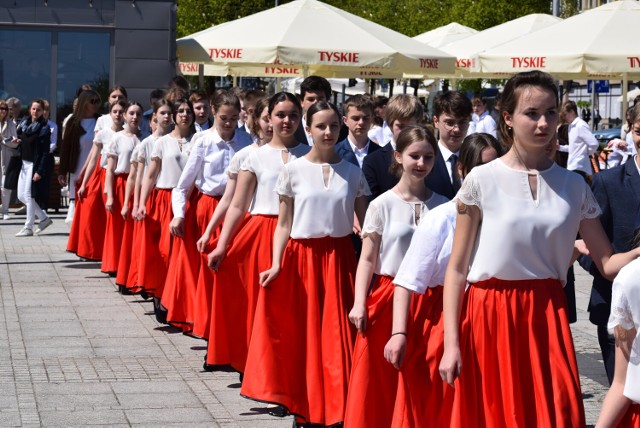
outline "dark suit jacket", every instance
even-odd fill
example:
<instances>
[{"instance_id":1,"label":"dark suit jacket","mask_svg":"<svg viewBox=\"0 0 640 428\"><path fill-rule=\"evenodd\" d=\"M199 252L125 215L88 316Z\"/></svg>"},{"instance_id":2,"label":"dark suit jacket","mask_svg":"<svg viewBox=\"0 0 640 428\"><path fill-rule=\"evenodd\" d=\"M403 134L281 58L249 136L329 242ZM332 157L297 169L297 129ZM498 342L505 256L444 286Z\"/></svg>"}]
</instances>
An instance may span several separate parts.
<instances>
[{"instance_id":1,"label":"dark suit jacket","mask_svg":"<svg viewBox=\"0 0 640 428\"><path fill-rule=\"evenodd\" d=\"M433 191L442 195L449 199L453 199L459 189L455 189L452 183L442 154L438 151L436 158L434 167L426 179L427 187Z\"/></svg>"},{"instance_id":2,"label":"dark suit jacket","mask_svg":"<svg viewBox=\"0 0 640 428\"><path fill-rule=\"evenodd\" d=\"M343 159L355 165L356 166L360 167L357 159L355 154L350 145L347 137L336 144L335 149L336 153ZM368 153L366 157L372 154L380 149L380 146L373 142L369 140L369 146Z\"/></svg>"},{"instance_id":3,"label":"dark suit jacket","mask_svg":"<svg viewBox=\"0 0 640 428\"><path fill-rule=\"evenodd\" d=\"M301 120L299 124L299 125L294 134L295 140L302 144L309 145L306 132L303 124Z\"/></svg>"},{"instance_id":4,"label":"dark suit jacket","mask_svg":"<svg viewBox=\"0 0 640 428\"><path fill-rule=\"evenodd\" d=\"M399 178L392 175L389 171L393 154L393 149L389 143L373 154L369 154L365 159L363 163L363 172L371 190L372 194L371 199L375 199L376 197L390 189L398 183ZM450 199L454 197L456 193L449 177L444 160L439 151L434 166L432 170L425 180L427 185L431 190L444 196Z\"/></svg>"},{"instance_id":5,"label":"dark suit jacket","mask_svg":"<svg viewBox=\"0 0 640 428\"><path fill-rule=\"evenodd\" d=\"M593 176L592 190L602 210L601 223L613 247L615 253L630 251L636 218L640 208L640 175L632 157L627 163L609 170L605 170ZM611 304L612 282L602 277L596 266L592 263L589 270L594 277L589 304L590 321L597 325L606 325L610 314Z\"/></svg>"}]
</instances>

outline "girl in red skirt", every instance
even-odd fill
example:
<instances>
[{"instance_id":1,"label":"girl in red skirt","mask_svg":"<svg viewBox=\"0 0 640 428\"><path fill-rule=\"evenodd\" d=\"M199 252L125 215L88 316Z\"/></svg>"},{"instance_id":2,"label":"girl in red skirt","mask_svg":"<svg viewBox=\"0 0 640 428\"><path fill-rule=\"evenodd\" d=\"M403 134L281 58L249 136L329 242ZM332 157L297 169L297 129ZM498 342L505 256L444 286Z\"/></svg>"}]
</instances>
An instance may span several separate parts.
<instances>
[{"instance_id":1,"label":"girl in red skirt","mask_svg":"<svg viewBox=\"0 0 640 428\"><path fill-rule=\"evenodd\" d=\"M118 101L110 106L110 115L113 127L101 130L95 134L93 146L87 159L81 184L78 190L75 210L67 246L67 250L75 253L80 257L90 260L101 261L103 252L106 226L105 200L103 194L107 163L106 148L110 143L115 133L122 129L123 115L127 105L124 101Z\"/></svg>"},{"instance_id":2,"label":"girl in red skirt","mask_svg":"<svg viewBox=\"0 0 640 428\"><path fill-rule=\"evenodd\" d=\"M450 257L455 225L456 213L455 199L426 213L412 237L411 243L403 258L394 280L393 326L389 332L407 332L390 336L384 350L384 356L395 368L399 369L398 384L392 421L386 426L420 428L428 420L431 426L448 427L450 423L454 392L440 377L438 368L443 352L442 294L445 270ZM503 154L502 146L490 134L476 133L465 138L460 149L458 163L458 175L463 178L476 166L486 163Z\"/></svg>"},{"instance_id":3,"label":"girl in red skirt","mask_svg":"<svg viewBox=\"0 0 640 428\"><path fill-rule=\"evenodd\" d=\"M362 229L363 244L355 281L355 300L349 316L359 333L355 345L345 420L345 426L362 427L389 427L392 419L398 376L397 370L384 359L383 351L390 334L407 336L405 327L392 331L392 306L394 291L393 280L411 240L414 231L428 211L446 202L447 198L430 190L425 183L425 178L433 168L437 151L437 143L432 133L423 127L411 126L401 131L396 139L392 170L400 179L398 184L378 197L369 205ZM374 272L376 276L372 287L370 287Z\"/></svg>"},{"instance_id":4,"label":"girl in red skirt","mask_svg":"<svg viewBox=\"0 0 640 428\"><path fill-rule=\"evenodd\" d=\"M269 99L265 97L257 100L252 116L252 124L251 135L257 137L253 144L242 150L233 157L227 170L228 179L225 191L213 214L205 231L197 242L198 251L202 253L208 252L208 247L214 232L221 225L235 193L237 183L237 179L240 168L246 158L256 149L270 142L273 136L273 129L270 122L268 109Z\"/></svg>"},{"instance_id":5,"label":"girl in red skirt","mask_svg":"<svg viewBox=\"0 0 640 428\"><path fill-rule=\"evenodd\" d=\"M143 110L140 104L136 102L128 103L124 116L125 128L114 135L106 150L107 158L107 164L104 190L107 196L105 204L107 215L106 228L101 271L110 274L116 274L125 227L125 219L121 214L126 191L126 183L130 167L131 156L134 148L139 142L137 135L138 131L138 126L142 117Z\"/></svg>"},{"instance_id":6,"label":"girl in red skirt","mask_svg":"<svg viewBox=\"0 0 640 428\"><path fill-rule=\"evenodd\" d=\"M137 156L134 157L137 161L134 190L134 197L132 215L135 224L134 228L132 249L131 262L127 279L127 286L130 293L140 293L143 298L148 298L148 294L144 291L140 277L140 271L141 265L144 261L144 257L142 257L144 241L143 240L143 218L139 216L139 211L141 196L141 190L143 181L151 160L151 152L157 140L171 131L173 123L172 112L173 103L165 99L160 99L153 105L153 112L149 124L152 134L141 142L137 147Z\"/></svg>"},{"instance_id":7,"label":"girl in red skirt","mask_svg":"<svg viewBox=\"0 0 640 428\"><path fill-rule=\"evenodd\" d=\"M178 182L191 151L191 139L194 133L194 113L191 103L184 98L172 104L167 104L158 109L161 114L165 108L173 118L176 127L168 134L160 138L148 148L148 157L150 164L143 181L139 206L137 216L143 220L142 238L140 250L141 262L139 275L140 283L148 294L153 296L156 308L161 298L174 240L169 231L169 224L172 218L171 203L171 192Z\"/></svg>"},{"instance_id":8,"label":"girl in red skirt","mask_svg":"<svg viewBox=\"0 0 640 428\"><path fill-rule=\"evenodd\" d=\"M591 255L599 270L607 276L615 275L620 268L637 256L638 251L614 255L598 219L600 209L590 189L583 178L556 165L547 155L546 146L554 136L558 120L558 93L552 77L540 70L517 74L507 82L502 97L500 131L502 142L511 148L503 157L471 170L458 194L456 227L451 257L446 273L444 288L444 353L440 366L441 378L450 384L459 376L451 426L501 427L506 426L539 427L584 427L585 419L574 348L567 317L567 303L562 289L578 231L591 251ZM463 294L468 280L469 292Z\"/></svg>"},{"instance_id":9,"label":"girl in red skirt","mask_svg":"<svg viewBox=\"0 0 640 428\"><path fill-rule=\"evenodd\" d=\"M339 133L340 117L335 107L322 100L309 108L307 115L307 131L313 139L313 147L307 155L285 165L277 181L276 190L280 197L279 215L274 237L272 267L260 275L261 288L256 309L254 324L241 393L248 398L279 404L296 416L296 423L313 424L328 426L343 423L355 333L346 314L353 304L354 278L356 264L354 247L350 237L353 227L354 211L361 225L370 192L363 174L358 167L339 158L334 149Z\"/></svg>"},{"instance_id":10,"label":"girl in red skirt","mask_svg":"<svg viewBox=\"0 0 640 428\"><path fill-rule=\"evenodd\" d=\"M278 176L285 165L309 152L310 147L296 142L295 135L302 113L300 103L295 95L284 91L273 96L269 103L268 110L274 136L267 145L252 151L242 165L238 177L237 189L226 215L216 248L208 255L208 263L217 273L215 277L216 284L212 293L210 329L206 365L229 365L240 373L244 372L259 287L259 273L271 267L271 252L279 205L278 197L274 190ZM251 218L242 226L247 211L251 213Z\"/></svg>"},{"instance_id":11,"label":"girl in red skirt","mask_svg":"<svg viewBox=\"0 0 640 428\"><path fill-rule=\"evenodd\" d=\"M194 134L191 153L176 187L172 190L172 202L173 218L169 226L172 235L180 237L176 242L178 247L173 250L162 298L167 298L169 302L185 301L188 308L185 314L189 318L181 319L169 318L172 323L193 325L198 318L194 313L196 286L201 265L208 271L206 264L206 255L200 255L195 244L205 230L208 222L225 189L227 178L226 171L233 156L242 149L252 144L251 138L248 133L237 131L237 122L240 110L240 101L232 91L221 91L214 97L213 106L215 124L213 128ZM201 319L197 328L191 333L195 336L203 338L205 327L208 327L208 319ZM210 301L210 289L204 293L200 301ZM161 321L166 321L166 312L162 311L157 318ZM212 285L212 281L207 282Z\"/></svg>"}]
</instances>

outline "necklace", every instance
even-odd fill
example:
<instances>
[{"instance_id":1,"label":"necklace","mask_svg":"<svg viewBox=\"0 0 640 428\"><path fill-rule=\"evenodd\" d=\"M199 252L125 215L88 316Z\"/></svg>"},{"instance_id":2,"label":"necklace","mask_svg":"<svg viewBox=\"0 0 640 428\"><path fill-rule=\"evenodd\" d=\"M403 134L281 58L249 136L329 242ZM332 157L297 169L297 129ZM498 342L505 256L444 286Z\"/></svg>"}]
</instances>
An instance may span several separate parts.
<instances>
[{"instance_id":1,"label":"necklace","mask_svg":"<svg viewBox=\"0 0 640 428\"><path fill-rule=\"evenodd\" d=\"M532 173L532 171L525 163L520 155L516 145L514 143L513 145L513 149L515 153L517 158L522 165L526 170L528 173Z\"/></svg>"}]
</instances>

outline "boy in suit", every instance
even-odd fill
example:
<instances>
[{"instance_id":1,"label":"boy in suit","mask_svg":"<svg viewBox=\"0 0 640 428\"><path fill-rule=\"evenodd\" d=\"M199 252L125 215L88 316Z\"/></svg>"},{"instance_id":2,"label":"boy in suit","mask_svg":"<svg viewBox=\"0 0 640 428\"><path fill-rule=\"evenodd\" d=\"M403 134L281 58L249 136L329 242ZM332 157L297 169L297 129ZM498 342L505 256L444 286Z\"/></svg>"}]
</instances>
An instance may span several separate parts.
<instances>
[{"instance_id":1,"label":"boy in suit","mask_svg":"<svg viewBox=\"0 0 640 428\"><path fill-rule=\"evenodd\" d=\"M361 168L363 164L365 157L379 149L380 147L369 139L368 134L371 124L373 113L373 104L371 100L368 96L359 94L349 97L344 104L344 112L343 121L348 129L348 136L344 139L336 144L335 149L336 153L343 159Z\"/></svg>"}]
</instances>

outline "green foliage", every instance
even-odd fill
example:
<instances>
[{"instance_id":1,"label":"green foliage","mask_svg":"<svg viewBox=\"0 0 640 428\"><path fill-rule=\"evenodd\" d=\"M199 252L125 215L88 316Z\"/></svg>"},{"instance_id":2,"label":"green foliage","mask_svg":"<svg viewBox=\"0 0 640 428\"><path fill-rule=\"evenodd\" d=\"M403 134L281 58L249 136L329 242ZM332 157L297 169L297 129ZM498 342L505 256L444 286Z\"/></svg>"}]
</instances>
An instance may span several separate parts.
<instances>
[{"instance_id":1,"label":"green foliage","mask_svg":"<svg viewBox=\"0 0 640 428\"><path fill-rule=\"evenodd\" d=\"M564 19L576 15L579 11L579 7L578 0L560 0L560 17Z\"/></svg>"},{"instance_id":2,"label":"green foliage","mask_svg":"<svg viewBox=\"0 0 640 428\"><path fill-rule=\"evenodd\" d=\"M530 13L550 13L550 0L530 0L526 2L507 0L393 0L389 1L373 0L323 0L327 3L410 36L414 36L455 21L479 30L485 29ZM218 24L236 19L274 7L275 0L177 0L178 9L177 20L177 36L182 37ZM577 0L563 0L563 12L575 4ZM281 5L292 0L278 0Z\"/></svg>"}]
</instances>

